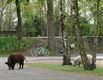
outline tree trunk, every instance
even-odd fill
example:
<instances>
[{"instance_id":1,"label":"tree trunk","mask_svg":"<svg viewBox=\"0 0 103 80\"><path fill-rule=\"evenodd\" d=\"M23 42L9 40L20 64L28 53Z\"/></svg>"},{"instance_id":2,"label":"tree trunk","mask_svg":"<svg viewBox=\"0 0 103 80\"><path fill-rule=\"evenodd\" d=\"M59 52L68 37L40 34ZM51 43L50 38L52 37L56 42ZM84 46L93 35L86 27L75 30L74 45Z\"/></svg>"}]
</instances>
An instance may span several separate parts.
<instances>
[{"instance_id":1,"label":"tree trunk","mask_svg":"<svg viewBox=\"0 0 103 80\"><path fill-rule=\"evenodd\" d=\"M74 27L76 36L78 42L78 46L80 50L80 53L83 64L84 69L87 70L93 70L93 69L89 62L87 57L87 53L85 47L86 47L85 44L86 46L84 38L82 36L80 29L79 16L79 15L78 11L79 13L78 8L78 0L71 0L71 11L72 19L73 23L72 21L72 26Z\"/></svg>"},{"instance_id":2,"label":"tree trunk","mask_svg":"<svg viewBox=\"0 0 103 80\"><path fill-rule=\"evenodd\" d=\"M93 54L92 63L94 66L95 69L96 67L96 56L98 45L98 39L99 31L99 27L100 19L99 21L100 17L99 10L100 1L102 0L97 0L96 4L97 2L97 6L95 7L97 7L96 18L96 25L94 31L94 37L95 35L94 40L94 49Z\"/></svg>"},{"instance_id":3,"label":"tree trunk","mask_svg":"<svg viewBox=\"0 0 103 80\"><path fill-rule=\"evenodd\" d=\"M72 65L71 60L71 56L70 55L71 49L70 51L69 47L68 43L69 45L68 41L68 37L66 41L65 40L65 44L66 44L64 48L65 50L63 56L63 61L62 65Z\"/></svg>"},{"instance_id":4,"label":"tree trunk","mask_svg":"<svg viewBox=\"0 0 103 80\"><path fill-rule=\"evenodd\" d=\"M71 65L72 63L71 64L70 54L68 54L68 35L65 33L67 33L65 29L65 0L60 0L60 9L61 13L60 20L61 31L62 35L63 49L64 49L63 56L63 61L62 65Z\"/></svg>"},{"instance_id":5,"label":"tree trunk","mask_svg":"<svg viewBox=\"0 0 103 80\"><path fill-rule=\"evenodd\" d=\"M55 42L54 44L54 30L53 17L53 0L47 0L47 19L48 33L48 46L49 50L54 51L55 47L54 46Z\"/></svg>"},{"instance_id":6,"label":"tree trunk","mask_svg":"<svg viewBox=\"0 0 103 80\"><path fill-rule=\"evenodd\" d=\"M3 13L5 8L6 7L2 5L4 5L4 0L1 0L1 6L0 17L0 30L1 32L2 23Z\"/></svg>"},{"instance_id":7,"label":"tree trunk","mask_svg":"<svg viewBox=\"0 0 103 80\"><path fill-rule=\"evenodd\" d=\"M20 0L15 0L16 6L17 16L18 20L17 29L18 40L22 39L22 22L21 13L20 4Z\"/></svg>"}]
</instances>

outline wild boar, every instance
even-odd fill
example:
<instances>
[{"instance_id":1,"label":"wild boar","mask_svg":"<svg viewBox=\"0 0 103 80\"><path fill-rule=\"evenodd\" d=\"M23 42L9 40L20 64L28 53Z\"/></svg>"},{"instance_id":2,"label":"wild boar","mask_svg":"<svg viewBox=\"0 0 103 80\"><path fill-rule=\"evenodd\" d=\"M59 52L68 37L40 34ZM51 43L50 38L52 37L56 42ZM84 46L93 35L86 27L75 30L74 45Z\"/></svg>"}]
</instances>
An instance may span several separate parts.
<instances>
[{"instance_id":1,"label":"wild boar","mask_svg":"<svg viewBox=\"0 0 103 80\"><path fill-rule=\"evenodd\" d=\"M24 64L24 60L27 59L23 56L25 55L23 55L19 53L17 54L13 54L9 55L7 62L4 63L7 64L9 69L10 71L10 69L14 69L16 63L19 63L19 69L23 69Z\"/></svg>"}]
</instances>

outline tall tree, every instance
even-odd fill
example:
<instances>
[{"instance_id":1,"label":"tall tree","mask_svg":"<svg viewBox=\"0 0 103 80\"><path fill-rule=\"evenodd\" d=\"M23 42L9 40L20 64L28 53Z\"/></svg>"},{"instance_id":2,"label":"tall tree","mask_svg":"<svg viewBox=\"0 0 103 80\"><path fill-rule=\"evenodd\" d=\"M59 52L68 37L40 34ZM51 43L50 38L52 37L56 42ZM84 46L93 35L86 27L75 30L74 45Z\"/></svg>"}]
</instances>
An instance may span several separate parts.
<instances>
[{"instance_id":1,"label":"tall tree","mask_svg":"<svg viewBox=\"0 0 103 80\"><path fill-rule=\"evenodd\" d=\"M15 0L16 8L17 16L18 20L17 27L18 38L19 40L22 39L22 22L21 13L20 4L20 0Z\"/></svg>"},{"instance_id":2,"label":"tall tree","mask_svg":"<svg viewBox=\"0 0 103 80\"><path fill-rule=\"evenodd\" d=\"M17 17L18 21L17 26L17 30L18 40L22 39L23 32L22 34L23 31L22 28L22 22L21 11L21 7L20 9L21 5L21 2L25 1L24 2L26 1L29 2L29 0L21 0L23 1L19 0L7 0L8 4L9 3L13 1L15 1L16 7Z\"/></svg>"},{"instance_id":3,"label":"tall tree","mask_svg":"<svg viewBox=\"0 0 103 80\"><path fill-rule=\"evenodd\" d=\"M53 17L53 0L47 0L47 19L48 33L48 46L49 50L54 51L54 43L55 45L54 40L54 30Z\"/></svg>"},{"instance_id":4,"label":"tall tree","mask_svg":"<svg viewBox=\"0 0 103 80\"><path fill-rule=\"evenodd\" d=\"M68 37L65 27L65 16L66 18L65 9L65 0L60 0L60 14L61 12L60 16L60 20L61 32L62 39L64 52L63 55L63 63L61 64L66 65L71 65L70 55L68 53Z\"/></svg>"},{"instance_id":5,"label":"tall tree","mask_svg":"<svg viewBox=\"0 0 103 80\"><path fill-rule=\"evenodd\" d=\"M83 64L84 69L87 70L93 70L92 66L91 66L89 61L88 61L86 49L85 50L86 45L85 47L86 43L85 40L82 36L80 29L79 15L78 2L78 0L71 0L71 13L73 21L72 19L73 22L72 25L74 27L76 36L78 42L79 50L80 48L80 53Z\"/></svg>"},{"instance_id":6,"label":"tall tree","mask_svg":"<svg viewBox=\"0 0 103 80\"><path fill-rule=\"evenodd\" d=\"M99 21L100 16L99 11L100 5L100 1L102 0L96 0L96 25L94 31L94 37L95 35L94 40L94 50L93 55L92 64L94 64L94 68L96 68L95 63L96 65L96 55L98 48L97 50L98 46L98 40L99 30L100 26L99 28L100 19Z\"/></svg>"}]
</instances>

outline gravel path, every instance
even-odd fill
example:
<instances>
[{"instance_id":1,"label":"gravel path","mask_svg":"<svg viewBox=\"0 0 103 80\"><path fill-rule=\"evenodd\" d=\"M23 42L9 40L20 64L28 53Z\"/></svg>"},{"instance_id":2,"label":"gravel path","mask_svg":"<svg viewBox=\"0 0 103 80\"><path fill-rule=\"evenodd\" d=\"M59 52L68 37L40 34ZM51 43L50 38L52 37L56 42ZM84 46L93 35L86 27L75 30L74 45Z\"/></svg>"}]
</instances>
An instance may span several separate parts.
<instances>
[{"instance_id":1,"label":"gravel path","mask_svg":"<svg viewBox=\"0 0 103 80\"><path fill-rule=\"evenodd\" d=\"M103 77L101 76L88 75L73 73L69 73L58 71L45 70L39 69L34 69L26 67L22 70L20 70L19 71L18 66L17 64L15 70L8 70L7 66L4 64L4 63L6 59L7 58L4 59L0 58L0 80L103 80Z\"/></svg>"},{"instance_id":2,"label":"gravel path","mask_svg":"<svg viewBox=\"0 0 103 80\"><path fill-rule=\"evenodd\" d=\"M103 77L99 77L91 75L78 74L74 73L66 73L58 71L45 70L39 69L34 69L26 68L22 70L14 69L16 70L10 70L4 69L6 70L0 70L0 80L103 80Z\"/></svg>"}]
</instances>

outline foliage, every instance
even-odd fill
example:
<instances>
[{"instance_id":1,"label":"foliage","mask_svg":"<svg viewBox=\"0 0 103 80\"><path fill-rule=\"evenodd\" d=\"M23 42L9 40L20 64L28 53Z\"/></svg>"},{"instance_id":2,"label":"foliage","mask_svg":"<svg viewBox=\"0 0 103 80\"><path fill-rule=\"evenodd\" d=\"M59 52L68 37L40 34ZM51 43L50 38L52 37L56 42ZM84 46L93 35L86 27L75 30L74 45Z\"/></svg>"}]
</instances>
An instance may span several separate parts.
<instances>
[{"instance_id":1,"label":"foliage","mask_svg":"<svg viewBox=\"0 0 103 80\"><path fill-rule=\"evenodd\" d=\"M15 0L7 0L7 3L9 3Z\"/></svg>"},{"instance_id":2,"label":"foliage","mask_svg":"<svg viewBox=\"0 0 103 80\"><path fill-rule=\"evenodd\" d=\"M39 32L41 33L38 33L40 36L41 34L43 35L45 34L46 36L47 34L45 30L47 30L46 26L47 22L46 24L47 13L46 15L47 11L46 0L20 0L21 4L22 16L23 19L22 19L24 27L24 32L25 34L29 32L26 32L27 30L33 34L35 35L32 36L38 36L36 35L38 31ZM83 35L89 36L94 34L94 29L96 22L95 23L96 19L96 12L97 14L96 7L96 1L92 0L79 0L79 7L80 19L83 20L80 18L84 17L85 19L85 20L81 22L81 30ZM16 0L5 0L7 1L8 5L5 9L3 15L2 23L2 27L6 27L10 28L14 30L15 27L14 27L16 23L17 25L16 17L17 19L16 13L14 8L15 8L14 4L15 5L14 1ZM60 22L59 24L60 14L60 6L59 4L60 0L54 0L54 21L55 31L54 31L56 36L59 35L59 28ZM69 0L66 0L66 16L67 20L65 22L66 28L68 32L69 35L71 35L71 23L70 19L68 19L70 16L70 4ZM102 30L103 22L102 24L103 20L103 14L102 16L103 10L103 1L101 0L100 0L100 4L99 7L100 5L99 13L100 15L99 20L100 18L99 25L99 35L102 36L103 34L103 28ZM33 20L34 20L35 16L38 16L39 19L43 19L41 21L41 23L43 26L44 27L39 29L45 29L44 32L43 34L39 31L35 28ZM12 11L9 12L9 9L11 8ZM8 16L10 14L12 14L12 16ZM7 4L3 4L3 6L6 5L7 5ZM86 20L88 22L83 22ZM1 2L0 5L2 5ZM7 7L9 6L11 6L11 7ZM13 19L15 20L10 20L12 19ZM13 25L13 29L12 27ZM13 3L10 3L11 2ZM7 17L7 20L6 18ZM9 22L10 21L10 24ZM8 24L5 24L6 23ZM43 23L45 24L42 24Z\"/></svg>"},{"instance_id":3,"label":"foliage","mask_svg":"<svg viewBox=\"0 0 103 80\"><path fill-rule=\"evenodd\" d=\"M47 5L46 1L48 0L20 0L21 4L21 10L22 16L23 28L24 36L47 36L48 29L47 28ZM94 28L96 28L97 12L96 8L97 4L97 1L93 0L77 0L79 1L79 5L80 21L80 29L81 31L83 36L94 36ZM8 30L13 31L11 30L16 30L17 20L15 2L14 2L15 0L5 0L6 1L7 1L7 4L1 4L5 2L2 2L3 0L0 2L0 8L4 9L3 15L3 17L0 13L0 19L2 17L2 23L1 27L2 25L3 30ZM53 16L54 20L54 32L55 36L56 36L60 35L59 31L60 27L60 0L54 0L54 4L53 2L54 8L53 6L54 10ZM73 29L71 25L72 24L71 17L70 8L70 4L69 0L66 0L65 6L66 4L65 12L66 16L65 25L66 30L68 33L68 35L72 35L72 29ZM98 12L99 14L99 31L98 35L101 36L103 35L103 17L103 0L100 0L100 8ZM7 7L3 8L2 8L2 5ZM28 6L27 4L28 2ZM13 3L10 3L11 2Z\"/></svg>"},{"instance_id":4,"label":"foliage","mask_svg":"<svg viewBox=\"0 0 103 80\"><path fill-rule=\"evenodd\" d=\"M27 4L29 5L23 5L22 7L23 13L23 17L24 25L23 23L24 31L25 36L33 36L31 35L35 33L34 22L34 11L33 7L34 7L32 3ZM30 10L30 8L31 8L31 9Z\"/></svg>"},{"instance_id":5,"label":"foliage","mask_svg":"<svg viewBox=\"0 0 103 80\"><path fill-rule=\"evenodd\" d=\"M39 0L35 1L31 0L32 1L28 0L20 0L22 4L21 3L22 15L22 19L23 17L22 22L23 20L24 34L25 34L29 32L33 35L34 36L38 36L35 34L38 34L42 36L45 35L47 35L47 33L45 33L47 29L46 26L47 22L46 24L47 21L46 20L47 16L46 15L47 8L46 4L46 0ZM94 34L93 31L93 30L95 26L94 20L96 19L96 1L92 0L79 0L79 4L80 14L81 17L79 18L81 19L82 23L81 21L81 30L83 35L89 36ZM59 34L60 22L59 23L60 19L60 9L59 0L55 0L54 3L54 24L55 28L54 26L55 30L54 28L55 32L54 30L56 36L60 35ZM67 4L66 11L66 16L67 20L65 22L66 28L68 32L69 35L71 35L71 23L70 19L68 19L70 16L70 10L69 12L70 5L69 1L66 0L66 6ZM102 6L103 1L101 0L100 7L100 8L99 12L101 17L100 16L99 35L103 36L101 35L103 35L102 23L103 19L102 18L103 14L102 16L103 4ZM38 29L36 29L35 24L33 21L35 18L35 16L39 17L36 19L41 19L41 21L39 20L41 22L38 22L42 24L39 24L44 26L42 28L38 26L40 28ZM7 1L9 4L10 5L14 5L14 3L15 0L7 0ZM18 22L16 20L15 22L15 23L13 22L15 21L11 21L11 25L12 23L13 25L10 26L15 26L15 24L16 23ZM10 25L9 24L9 23L8 20L11 20L8 18L9 19L6 21L5 19L5 23L6 22L8 22L8 24L5 25L6 26ZM14 11L11 12L11 14L15 14L15 8ZM39 29L45 29L42 32ZM82 19L81 18L86 18L85 19L84 21L82 21L83 20ZM11 4L9 3L12 2L14 2ZM27 2L29 2L28 6L27 3ZM5 13L9 14L8 12ZM15 16L10 16L13 17L14 17ZM15 20L16 19L16 15L15 18ZM85 21L86 20L87 22L84 22ZM90 24L91 22L92 24L92 25ZM7 8L6 11L8 10ZM5 16L7 16L6 14ZM13 19L14 19L14 18L11 18ZM28 32L26 32L27 30ZM92 30L92 34L91 32ZM13 7L12 8L13 10Z\"/></svg>"},{"instance_id":6,"label":"foliage","mask_svg":"<svg viewBox=\"0 0 103 80\"><path fill-rule=\"evenodd\" d=\"M35 31L35 36L41 35L39 36L45 36L46 34L46 27L45 22L42 17L35 16L34 19L34 25L36 32Z\"/></svg>"},{"instance_id":7,"label":"foliage","mask_svg":"<svg viewBox=\"0 0 103 80\"><path fill-rule=\"evenodd\" d=\"M90 36L90 32L92 31L90 31L92 26L91 25L86 19L85 17L81 17L80 20L80 29L82 33L83 36Z\"/></svg>"},{"instance_id":8,"label":"foliage","mask_svg":"<svg viewBox=\"0 0 103 80\"><path fill-rule=\"evenodd\" d=\"M23 39L19 41L19 45L17 45L18 43L17 37L13 37L7 36L9 37L0 37L0 56L3 55L9 55L9 53L12 53L26 50L27 49L30 47L31 47L31 46L34 41L34 39L30 38L32 39L27 38L23 38Z\"/></svg>"},{"instance_id":9,"label":"foliage","mask_svg":"<svg viewBox=\"0 0 103 80\"><path fill-rule=\"evenodd\" d=\"M22 2L29 2L31 0L19 0ZM11 2L16 0L7 0L7 3L10 3Z\"/></svg>"}]
</instances>

